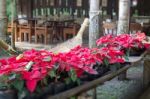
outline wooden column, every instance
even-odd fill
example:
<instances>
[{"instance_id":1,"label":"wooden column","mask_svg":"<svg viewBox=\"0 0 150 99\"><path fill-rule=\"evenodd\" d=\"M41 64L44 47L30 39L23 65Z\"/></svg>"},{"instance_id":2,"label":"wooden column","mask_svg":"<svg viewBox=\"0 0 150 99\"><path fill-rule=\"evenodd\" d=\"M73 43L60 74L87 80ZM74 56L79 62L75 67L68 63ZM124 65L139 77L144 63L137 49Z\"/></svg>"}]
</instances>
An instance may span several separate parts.
<instances>
[{"instance_id":1,"label":"wooden column","mask_svg":"<svg viewBox=\"0 0 150 99\"><path fill-rule=\"evenodd\" d=\"M95 47L96 47L96 41L99 37L100 23L99 17L100 19L99 14L100 16L99 12L99 8L100 4L99 6L100 3L99 2L101 1L97 0L90 0L90 12L89 13L90 19L89 34L89 46L90 48Z\"/></svg>"},{"instance_id":2,"label":"wooden column","mask_svg":"<svg viewBox=\"0 0 150 99\"><path fill-rule=\"evenodd\" d=\"M118 25L117 34L129 33L129 26L130 12L130 0L119 0L119 16Z\"/></svg>"}]
</instances>

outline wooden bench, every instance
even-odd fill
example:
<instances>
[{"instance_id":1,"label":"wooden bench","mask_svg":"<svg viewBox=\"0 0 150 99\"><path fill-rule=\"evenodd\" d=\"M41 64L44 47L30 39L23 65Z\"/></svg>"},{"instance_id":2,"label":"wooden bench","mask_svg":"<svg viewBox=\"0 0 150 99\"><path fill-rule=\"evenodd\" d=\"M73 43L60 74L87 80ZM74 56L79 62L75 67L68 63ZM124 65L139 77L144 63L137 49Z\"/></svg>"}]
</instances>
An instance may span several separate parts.
<instances>
[{"instance_id":1,"label":"wooden bench","mask_svg":"<svg viewBox=\"0 0 150 99\"><path fill-rule=\"evenodd\" d=\"M117 24L114 22L104 22L102 28L103 26L103 34L105 35L109 34L116 35L117 33Z\"/></svg>"}]
</instances>

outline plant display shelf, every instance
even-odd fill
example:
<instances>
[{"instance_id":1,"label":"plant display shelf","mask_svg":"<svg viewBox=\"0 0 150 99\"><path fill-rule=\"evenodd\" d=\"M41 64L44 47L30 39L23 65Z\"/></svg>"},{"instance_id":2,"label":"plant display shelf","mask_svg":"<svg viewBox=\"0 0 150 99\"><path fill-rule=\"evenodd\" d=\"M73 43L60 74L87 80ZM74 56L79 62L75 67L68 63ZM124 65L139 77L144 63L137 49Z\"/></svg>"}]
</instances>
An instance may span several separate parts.
<instances>
[{"instance_id":1,"label":"plant display shelf","mask_svg":"<svg viewBox=\"0 0 150 99\"><path fill-rule=\"evenodd\" d=\"M114 78L124 72L128 70L130 67L135 66L144 60L144 62L148 60L146 59L145 58L146 55L150 55L150 51L145 51L142 55L138 57L133 57L135 56L129 57L129 60L127 61L132 63L129 65L127 65L120 69L114 72L112 72L97 79L92 81L88 82L87 83L71 89L61 93L57 94L53 96L49 96L48 99L59 99L61 96L61 99L67 99L74 96L79 96L79 95L92 89L94 89L98 86L106 81L108 81ZM148 82L149 84L150 80L147 76L149 74L150 76L150 72L146 71L148 72L143 73L146 74L142 77L145 78L143 81L144 85L145 84L144 86L148 86L147 85ZM149 79L146 79L147 77ZM96 93L95 94L96 96Z\"/></svg>"}]
</instances>

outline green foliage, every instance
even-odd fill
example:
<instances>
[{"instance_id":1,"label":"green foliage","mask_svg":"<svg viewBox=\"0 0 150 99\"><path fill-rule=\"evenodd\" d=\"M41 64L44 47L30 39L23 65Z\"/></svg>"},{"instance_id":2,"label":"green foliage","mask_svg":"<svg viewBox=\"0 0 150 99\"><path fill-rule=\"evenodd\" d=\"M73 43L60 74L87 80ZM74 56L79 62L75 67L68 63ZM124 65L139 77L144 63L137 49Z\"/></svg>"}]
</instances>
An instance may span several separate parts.
<instances>
[{"instance_id":1,"label":"green foliage","mask_svg":"<svg viewBox=\"0 0 150 99\"><path fill-rule=\"evenodd\" d=\"M79 80L74 69L72 69L67 73L69 73L69 77L65 79L67 85L68 84L71 82L77 82L78 85L80 85L80 78Z\"/></svg>"},{"instance_id":2,"label":"green foliage","mask_svg":"<svg viewBox=\"0 0 150 99\"><path fill-rule=\"evenodd\" d=\"M130 49L127 49L127 50L124 56L125 60L128 61L129 59L130 54L129 56Z\"/></svg>"},{"instance_id":3,"label":"green foliage","mask_svg":"<svg viewBox=\"0 0 150 99\"><path fill-rule=\"evenodd\" d=\"M16 8L14 8L12 9L13 0L6 0L6 14L8 18L8 21L10 21L12 16L12 10L14 10L14 17L16 14ZM16 7L15 5L14 7Z\"/></svg>"},{"instance_id":4,"label":"green foliage","mask_svg":"<svg viewBox=\"0 0 150 99\"><path fill-rule=\"evenodd\" d=\"M107 67L109 64L109 62L107 58L104 59L104 63Z\"/></svg>"},{"instance_id":5,"label":"green foliage","mask_svg":"<svg viewBox=\"0 0 150 99\"><path fill-rule=\"evenodd\" d=\"M7 83L3 81L8 81L8 76L1 76L0 79L1 80L0 85L0 89L7 89L9 87Z\"/></svg>"},{"instance_id":6,"label":"green foliage","mask_svg":"<svg viewBox=\"0 0 150 99\"><path fill-rule=\"evenodd\" d=\"M57 82L60 77L59 73L58 73L56 68L54 68L54 69L50 71L48 75L50 76L50 77L55 79L55 82Z\"/></svg>"},{"instance_id":7,"label":"green foliage","mask_svg":"<svg viewBox=\"0 0 150 99\"><path fill-rule=\"evenodd\" d=\"M12 84L14 88L18 90L20 92L22 92L24 87L24 81L22 80L14 80Z\"/></svg>"},{"instance_id":8,"label":"green foliage","mask_svg":"<svg viewBox=\"0 0 150 99\"><path fill-rule=\"evenodd\" d=\"M76 82L77 81L77 77L76 73L74 69L71 69L69 73L70 77L73 82Z\"/></svg>"}]
</instances>

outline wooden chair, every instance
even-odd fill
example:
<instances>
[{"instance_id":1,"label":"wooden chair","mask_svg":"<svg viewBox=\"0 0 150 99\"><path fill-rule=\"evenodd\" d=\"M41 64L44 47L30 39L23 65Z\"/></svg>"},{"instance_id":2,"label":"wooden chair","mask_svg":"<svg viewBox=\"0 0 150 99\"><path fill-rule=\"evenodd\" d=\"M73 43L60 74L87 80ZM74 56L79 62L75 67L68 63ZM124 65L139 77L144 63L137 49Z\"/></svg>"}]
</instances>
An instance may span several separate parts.
<instances>
[{"instance_id":1,"label":"wooden chair","mask_svg":"<svg viewBox=\"0 0 150 99\"><path fill-rule=\"evenodd\" d=\"M11 35L12 31L15 35L15 41L18 41L18 31L17 22L14 22L13 24L13 28L11 24L12 23L8 23L7 28L7 35Z\"/></svg>"},{"instance_id":2,"label":"wooden chair","mask_svg":"<svg viewBox=\"0 0 150 99\"><path fill-rule=\"evenodd\" d=\"M142 31L142 27L141 24L137 23L130 23L130 33L142 32L140 31Z\"/></svg>"},{"instance_id":3,"label":"wooden chair","mask_svg":"<svg viewBox=\"0 0 150 99\"><path fill-rule=\"evenodd\" d=\"M52 28L49 27L45 25L41 26L38 26L36 23L35 30L35 43L39 43L38 42L42 43L44 40L44 44L48 44L48 40L51 40L50 42L52 42L52 37L51 38L52 32ZM43 38L44 38L44 39L43 40Z\"/></svg>"},{"instance_id":4,"label":"wooden chair","mask_svg":"<svg viewBox=\"0 0 150 99\"><path fill-rule=\"evenodd\" d=\"M19 29L19 33L20 41L22 42L23 41L27 41L31 43L31 39L33 34L32 28L32 24L26 23L28 24L22 24L18 25Z\"/></svg>"},{"instance_id":5,"label":"wooden chair","mask_svg":"<svg viewBox=\"0 0 150 99\"><path fill-rule=\"evenodd\" d=\"M117 24L114 22L105 22L105 24L104 22L102 26L103 28L103 34L106 35L108 34L117 35Z\"/></svg>"},{"instance_id":6,"label":"wooden chair","mask_svg":"<svg viewBox=\"0 0 150 99\"><path fill-rule=\"evenodd\" d=\"M70 35L75 36L77 33L80 27L78 24L74 23L73 24L63 28L63 39L66 40L68 35Z\"/></svg>"}]
</instances>

